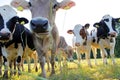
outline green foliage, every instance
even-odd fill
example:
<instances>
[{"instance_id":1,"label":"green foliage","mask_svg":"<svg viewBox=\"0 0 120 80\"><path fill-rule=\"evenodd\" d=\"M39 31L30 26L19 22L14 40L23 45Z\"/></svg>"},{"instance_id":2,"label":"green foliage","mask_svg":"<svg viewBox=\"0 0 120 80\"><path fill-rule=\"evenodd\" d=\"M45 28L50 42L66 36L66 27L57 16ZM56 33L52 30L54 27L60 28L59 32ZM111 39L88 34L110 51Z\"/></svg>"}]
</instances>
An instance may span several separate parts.
<instances>
[{"instance_id":1,"label":"green foliage","mask_svg":"<svg viewBox=\"0 0 120 80\"><path fill-rule=\"evenodd\" d=\"M120 33L116 39L115 52L115 56L120 58Z\"/></svg>"},{"instance_id":2,"label":"green foliage","mask_svg":"<svg viewBox=\"0 0 120 80\"><path fill-rule=\"evenodd\" d=\"M41 73L40 69L39 72L34 72L33 69L31 73L29 73L27 71L27 66L28 65L24 64L25 68L25 71L21 73L23 74L18 77L18 76L9 77L9 79L7 80L120 80L120 59L114 59L116 60L116 64L114 66L112 63L111 59L108 59L108 63L107 65L103 65L102 63L102 59L97 59L98 65L96 65L98 66L94 65L94 59L91 60L93 66L92 67L91 69L87 64L86 60L82 60L80 65L76 62L78 61L72 62L63 62L62 67L60 72L60 67L58 66L58 62L56 62L57 67L55 68L56 72L57 73L51 76L50 77L50 73L48 71L47 74L47 79L41 78L43 77L37 76ZM1 75L0 77L0 80L5 80L7 79L3 79ZM33 67L33 63L31 66ZM47 67L46 68L47 70Z\"/></svg>"}]
</instances>

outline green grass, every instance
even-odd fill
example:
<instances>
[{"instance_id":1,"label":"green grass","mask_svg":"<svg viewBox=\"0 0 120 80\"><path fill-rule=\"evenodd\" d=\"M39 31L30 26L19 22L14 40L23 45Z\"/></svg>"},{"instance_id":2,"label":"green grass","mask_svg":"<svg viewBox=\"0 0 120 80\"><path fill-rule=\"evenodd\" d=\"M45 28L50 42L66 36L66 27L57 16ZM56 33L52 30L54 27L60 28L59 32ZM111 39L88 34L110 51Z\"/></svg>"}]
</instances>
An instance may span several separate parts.
<instances>
[{"instance_id":1,"label":"green grass","mask_svg":"<svg viewBox=\"0 0 120 80\"><path fill-rule=\"evenodd\" d=\"M55 67L56 73L57 74L55 74L51 76L50 77L50 72L47 72L47 79L50 80L120 80L120 59L116 59L116 65L112 65L111 59L108 60L108 64L107 65L103 65L102 62L102 60L101 59L97 59L98 63L97 67L94 63L94 59L91 60L92 62L93 67L91 68L88 66L86 60L81 61L81 64L79 65L78 66L77 61L73 62L67 62L67 64L64 64L61 71L60 70L58 64L59 63L56 63L57 65L56 69ZM22 75L18 77L18 76L9 77L9 79L7 80L44 80L43 78L38 76L41 72L39 69L39 72L35 72L32 68L32 72L30 73L27 72L27 66L26 64L24 65L26 70L24 71L26 72L22 72ZM1 77L3 76L0 76L0 80L5 80Z\"/></svg>"}]
</instances>

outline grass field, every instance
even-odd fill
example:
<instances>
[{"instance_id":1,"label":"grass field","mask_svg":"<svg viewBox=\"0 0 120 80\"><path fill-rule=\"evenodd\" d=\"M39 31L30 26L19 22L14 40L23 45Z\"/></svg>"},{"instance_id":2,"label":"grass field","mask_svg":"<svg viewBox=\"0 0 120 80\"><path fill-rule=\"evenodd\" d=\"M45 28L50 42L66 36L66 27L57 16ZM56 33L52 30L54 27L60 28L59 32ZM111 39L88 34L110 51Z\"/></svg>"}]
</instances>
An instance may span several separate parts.
<instances>
[{"instance_id":1,"label":"grass field","mask_svg":"<svg viewBox=\"0 0 120 80\"><path fill-rule=\"evenodd\" d=\"M31 73L27 73L27 66L26 64L24 65L26 70L25 72L22 72L22 75L18 77L18 76L9 77L9 79L7 80L120 80L120 59L116 59L116 65L112 65L111 60L112 59L108 59L108 63L107 65L103 65L102 62L102 60L101 59L97 59L98 63L97 67L94 63L94 58L92 61L91 59L93 67L91 68L88 66L86 60L83 60L81 63L81 65L79 65L78 66L77 61L73 62L69 62L65 63L64 64L61 71L60 70L59 65L56 61L57 67L55 68L56 70L56 74L55 74L51 76L50 77L50 72L47 72L47 79L41 78L43 77L38 77L38 76L41 71L39 69L39 72L35 72L32 68L32 72ZM5 80L7 79L3 79L1 75L0 77L0 80Z\"/></svg>"}]
</instances>

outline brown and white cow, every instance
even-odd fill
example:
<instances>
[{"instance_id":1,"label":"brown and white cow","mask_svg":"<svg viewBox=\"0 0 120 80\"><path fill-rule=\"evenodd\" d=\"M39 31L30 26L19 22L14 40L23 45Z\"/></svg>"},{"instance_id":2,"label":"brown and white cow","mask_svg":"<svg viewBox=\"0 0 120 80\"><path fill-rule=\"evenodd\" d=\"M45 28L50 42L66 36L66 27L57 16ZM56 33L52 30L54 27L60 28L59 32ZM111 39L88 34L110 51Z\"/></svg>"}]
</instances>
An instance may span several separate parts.
<instances>
[{"instance_id":1,"label":"brown and white cow","mask_svg":"<svg viewBox=\"0 0 120 80\"><path fill-rule=\"evenodd\" d=\"M115 59L114 58L115 54L114 56L114 50L116 42L116 40L115 40L117 36L116 25L118 23L120 23L120 18L114 18L111 16L107 14L108 15L105 15L103 16L101 21L97 23L96 23L93 25L95 28L96 29L91 31L91 35L93 39L92 45L93 49L93 52L97 52L95 51L96 49L94 48L99 48L101 52L101 56L103 59L103 63L106 64L107 64L107 58L108 54L105 48L109 49L110 51L110 55L112 59L112 63L115 64Z\"/></svg>"},{"instance_id":2,"label":"brown and white cow","mask_svg":"<svg viewBox=\"0 0 120 80\"><path fill-rule=\"evenodd\" d=\"M39 57L40 65L41 63L42 75L44 77L46 77L46 73L44 65L45 63L45 56L47 55L47 51L50 49L52 52L51 58L52 72L51 72L52 74L55 73L54 67L55 61L54 63L54 58L57 46L59 40L59 36L57 28L55 22L56 11L60 8L63 9L67 9L71 8L74 4L74 2L69 0L64 0L61 2L57 2L57 0L30 0L29 2L24 0L12 0L11 5L15 7L19 10L28 9L30 9L32 15L32 19L30 23L31 28L34 36L33 35L34 39L34 43Z\"/></svg>"},{"instance_id":3,"label":"brown and white cow","mask_svg":"<svg viewBox=\"0 0 120 80\"><path fill-rule=\"evenodd\" d=\"M75 25L75 26L73 30L68 30L67 33L75 35L73 37L73 47L76 47L76 52L79 63L80 63L81 55L82 54L84 54L85 53L87 61L89 66L92 67L90 59L91 45L91 37L88 33L87 29L88 29L90 25L88 24L86 24L83 26L79 24Z\"/></svg>"}]
</instances>

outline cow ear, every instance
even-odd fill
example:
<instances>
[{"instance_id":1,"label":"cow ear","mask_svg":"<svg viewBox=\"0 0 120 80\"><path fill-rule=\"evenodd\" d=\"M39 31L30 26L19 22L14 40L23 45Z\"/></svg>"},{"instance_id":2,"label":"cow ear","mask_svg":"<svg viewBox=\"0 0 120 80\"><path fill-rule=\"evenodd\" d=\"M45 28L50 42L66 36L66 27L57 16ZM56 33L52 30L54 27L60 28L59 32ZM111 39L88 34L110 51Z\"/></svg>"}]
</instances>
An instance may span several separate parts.
<instances>
[{"instance_id":1,"label":"cow ear","mask_svg":"<svg viewBox=\"0 0 120 80\"><path fill-rule=\"evenodd\" d=\"M74 6L75 6L75 2L68 0L63 0L60 4L59 2L59 7L62 9L67 10Z\"/></svg>"},{"instance_id":2,"label":"cow ear","mask_svg":"<svg viewBox=\"0 0 120 80\"><path fill-rule=\"evenodd\" d=\"M86 23L84 27L86 28L84 29L88 29L90 25L88 22L87 25Z\"/></svg>"},{"instance_id":3,"label":"cow ear","mask_svg":"<svg viewBox=\"0 0 120 80\"><path fill-rule=\"evenodd\" d=\"M100 27L99 24L99 23L96 23L92 26L98 28Z\"/></svg>"},{"instance_id":4,"label":"cow ear","mask_svg":"<svg viewBox=\"0 0 120 80\"><path fill-rule=\"evenodd\" d=\"M23 25L28 23L29 22L28 19L24 18L19 18L19 23Z\"/></svg>"},{"instance_id":5,"label":"cow ear","mask_svg":"<svg viewBox=\"0 0 120 80\"><path fill-rule=\"evenodd\" d=\"M25 0L12 0L11 5L17 9L17 10L22 11L25 9L28 9L30 7L29 2L28 2Z\"/></svg>"},{"instance_id":6,"label":"cow ear","mask_svg":"<svg viewBox=\"0 0 120 80\"><path fill-rule=\"evenodd\" d=\"M73 34L73 30L68 30L67 33L69 34Z\"/></svg>"}]
</instances>

